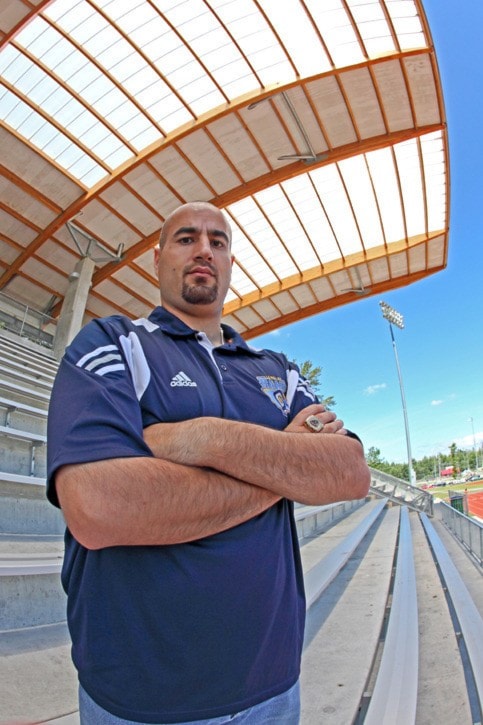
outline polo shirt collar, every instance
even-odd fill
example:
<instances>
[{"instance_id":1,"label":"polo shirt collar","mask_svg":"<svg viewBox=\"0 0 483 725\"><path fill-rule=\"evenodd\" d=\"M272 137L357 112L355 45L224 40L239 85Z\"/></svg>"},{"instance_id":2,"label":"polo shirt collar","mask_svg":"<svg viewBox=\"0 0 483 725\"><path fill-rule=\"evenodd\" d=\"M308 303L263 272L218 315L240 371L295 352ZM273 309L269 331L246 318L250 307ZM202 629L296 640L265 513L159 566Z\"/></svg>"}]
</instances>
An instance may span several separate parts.
<instances>
[{"instance_id":1,"label":"polo shirt collar","mask_svg":"<svg viewBox=\"0 0 483 725\"><path fill-rule=\"evenodd\" d=\"M165 308L158 306L153 310L149 316L149 321L157 325L166 334L172 337L194 337L198 331L191 328ZM223 350L230 351L238 350L242 352L256 356L262 356L263 352L253 347L249 346L236 330L226 324L222 324L225 339L229 339L230 343L225 343Z\"/></svg>"}]
</instances>

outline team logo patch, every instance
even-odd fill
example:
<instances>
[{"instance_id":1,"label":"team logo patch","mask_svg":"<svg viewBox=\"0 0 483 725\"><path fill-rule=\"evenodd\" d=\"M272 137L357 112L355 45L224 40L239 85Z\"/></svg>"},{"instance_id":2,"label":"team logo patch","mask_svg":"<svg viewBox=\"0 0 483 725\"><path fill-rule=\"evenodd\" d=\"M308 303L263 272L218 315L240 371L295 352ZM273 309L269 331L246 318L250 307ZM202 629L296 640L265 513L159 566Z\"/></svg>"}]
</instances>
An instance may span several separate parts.
<instances>
[{"instance_id":1,"label":"team logo patch","mask_svg":"<svg viewBox=\"0 0 483 725\"><path fill-rule=\"evenodd\" d=\"M267 395L275 406L280 409L280 410L286 418L291 410L286 397L287 386L286 381L279 377L273 376L257 376L257 380L263 393Z\"/></svg>"}]
</instances>

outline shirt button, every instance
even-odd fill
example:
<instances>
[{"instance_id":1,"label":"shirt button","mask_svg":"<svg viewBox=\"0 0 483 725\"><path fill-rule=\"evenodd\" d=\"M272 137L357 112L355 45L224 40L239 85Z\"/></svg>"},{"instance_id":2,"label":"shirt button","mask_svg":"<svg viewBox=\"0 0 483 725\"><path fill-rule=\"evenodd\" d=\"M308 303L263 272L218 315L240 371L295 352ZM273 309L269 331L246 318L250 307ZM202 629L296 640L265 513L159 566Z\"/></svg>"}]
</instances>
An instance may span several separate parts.
<instances>
[{"instance_id":1,"label":"shirt button","mask_svg":"<svg viewBox=\"0 0 483 725\"><path fill-rule=\"evenodd\" d=\"M222 364L221 363L220 367L223 371L227 371L227 369L228 369L226 365Z\"/></svg>"}]
</instances>

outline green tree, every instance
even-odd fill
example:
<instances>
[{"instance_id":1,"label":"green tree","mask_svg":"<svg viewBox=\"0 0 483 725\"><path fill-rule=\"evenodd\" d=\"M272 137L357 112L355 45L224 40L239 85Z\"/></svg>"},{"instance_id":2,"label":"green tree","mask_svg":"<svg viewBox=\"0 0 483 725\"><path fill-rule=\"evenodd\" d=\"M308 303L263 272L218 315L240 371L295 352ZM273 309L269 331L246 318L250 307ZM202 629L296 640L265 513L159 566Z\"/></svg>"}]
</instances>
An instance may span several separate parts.
<instances>
[{"instance_id":1,"label":"green tree","mask_svg":"<svg viewBox=\"0 0 483 725\"><path fill-rule=\"evenodd\" d=\"M381 470L380 466L387 464L381 457L381 450L375 447L370 447L366 455L366 459L367 463L370 467L375 468Z\"/></svg>"},{"instance_id":2,"label":"green tree","mask_svg":"<svg viewBox=\"0 0 483 725\"><path fill-rule=\"evenodd\" d=\"M318 396L322 404L328 409L330 409L337 404L333 396L329 396L325 397L321 392L321 383L320 381L322 373L322 367L318 366L315 366L311 360L305 360L300 364L295 360L291 361L298 365L301 373L308 381Z\"/></svg>"}]
</instances>

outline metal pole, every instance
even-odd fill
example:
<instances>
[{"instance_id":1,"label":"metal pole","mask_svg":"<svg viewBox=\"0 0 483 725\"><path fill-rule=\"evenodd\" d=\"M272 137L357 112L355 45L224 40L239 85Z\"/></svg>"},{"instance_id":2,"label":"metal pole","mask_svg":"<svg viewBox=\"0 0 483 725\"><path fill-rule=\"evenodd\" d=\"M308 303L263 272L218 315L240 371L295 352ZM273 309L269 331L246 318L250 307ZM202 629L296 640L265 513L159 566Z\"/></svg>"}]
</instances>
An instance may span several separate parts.
<instances>
[{"instance_id":1,"label":"metal pole","mask_svg":"<svg viewBox=\"0 0 483 725\"><path fill-rule=\"evenodd\" d=\"M475 470L479 469L478 468L478 458L476 446L476 442L474 428L474 422L473 417L470 417L469 420L471 423L472 428L473 444L473 448L475 456Z\"/></svg>"},{"instance_id":2,"label":"metal pole","mask_svg":"<svg viewBox=\"0 0 483 725\"><path fill-rule=\"evenodd\" d=\"M392 324L389 322L389 326L396 364L400 389L401 398L403 410L405 429L407 452L409 471L409 482L412 486L414 479L412 463L412 458L407 411L403 384L396 343L393 332Z\"/></svg>"},{"instance_id":3,"label":"metal pole","mask_svg":"<svg viewBox=\"0 0 483 725\"><path fill-rule=\"evenodd\" d=\"M395 324L399 329L404 329L403 316L384 301L379 302L383 316L389 323L391 338L395 357L398 376L403 410L405 427L406 440L409 474L409 482L412 486L415 483L414 478L414 473L412 465L412 459L407 412L404 390L398 356L397 349L393 332L392 324Z\"/></svg>"}]
</instances>

